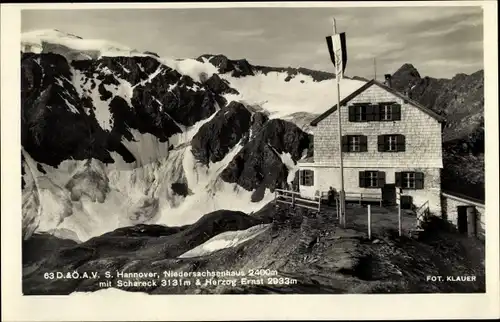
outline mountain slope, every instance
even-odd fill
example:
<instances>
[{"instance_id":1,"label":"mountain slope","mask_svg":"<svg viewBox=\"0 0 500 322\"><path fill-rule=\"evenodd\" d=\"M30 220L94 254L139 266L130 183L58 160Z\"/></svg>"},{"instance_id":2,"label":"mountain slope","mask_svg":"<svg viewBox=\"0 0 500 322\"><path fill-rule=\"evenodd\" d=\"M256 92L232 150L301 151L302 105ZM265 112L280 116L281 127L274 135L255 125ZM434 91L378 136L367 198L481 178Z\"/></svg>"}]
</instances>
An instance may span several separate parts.
<instances>
[{"instance_id":1,"label":"mountain slope","mask_svg":"<svg viewBox=\"0 0 500 322\"><path fill-rule=\"evenodd\" d=\"M483 120L484 108L484 71L480 70L470 75L462 74L457 74L451 79L438 79L430 77L421 77L416 68L410 64L405 64L392 75L392 86L399 91L406 93L411 98L430 108L446 117L447 124L443 134L444 142L462 138L476 130L480 125Z\"/></svg>"},{"instance_id":2,"label":"mountain slope","mask_svg":"<svg viewBox=\"0 0 500 322\"><path fill-rule=\"evenodd\" d=\"M103 282L106 271L141 272L147 271L202 272L227 270L231 273L264 267L296 282L289 285L256 285L176 287L124 287L123 290L159 293L341 293L484 291L484 259L469 251L477 247L481 253L485 250L471 239L438 231L423 232L420 240L407 239L387 231L386 222L372 232L379 242L370 242L364 237L365 226L341 229L330 209L319 216L300 209L276 208L271 202L275 188L297 180L297 161L313 154L312 136L308 131L309 121L331 106L336 98L332 74L304 69L254 66L244 59L232 60L222 55L203 55L195 59L170 59L103 41L91 41L57 31L42 31L22 35L22 152L23 291L27 294L68 294L76 291L91 292L103 287L94 280L45 278L45 273L55 271L98 273ZM412 65L405 65L393 75L393 86L447 117L443 187L459 186L469 190L472 186L464 183L463 175L479 190L485 174L476 164L484 152L484 126L476 119L482 117L481 73L445 80L422 78ZM422 284L426 275L478 275L478 284ZM363 78L343 79L341 98L365 84ZM450 258L444 266L441 258Z\"/></svg>"},{"instance_id":3,"label":"mountain slope","mask_svg":"<svg viewBox=\"0 0 500 322\"><path fill-rule=\"evenodd\" d=\"M365 227L341 228L334 216L315 216L300 208L278 207L270 205L251 215L238 212L220 211L207 214L192 225L177 227L142 225L121 228L79 244L38 233L23 244L23 293L27 295L67 295L78 296L80 292L93 292L107 288L106 292L116 290L154 294L257 294L426 293L446 292L477 293L485 291L484 256L484 244L456 233L430 229L417 240L400 236L385 226L372 231L373 240L368 240ZM421 283L428 276L441 274L451 276L476 276L477 282L433 283ZM54 272L98 273L97 279L47 279L44 274ZM156 277L132 275L145 272L159 273ZM132 274L123 277L117 276L116 271ZM172 273L170 278L163 277L162 272ZM112 278L106 278L105 271L111 272ZM231 284L216 283L231 280ZM191 284L180 284L181 279ZM152 280L157 282L140 284Z\"/></svg>"},{"instance_id":4,"label":"mountain slope","mask_svg":"<svg viewBox=\"0 0 500 322\"><path fill-rule=\"evenodd\" d=\"M254 211L269 202L273 188L293 179L297 162L311 145L311 138L293 123L303 127L306 120L329 107L335 95L331 78L320 79L313 71L268 68L253 66L245 60L234 61L222 56L205 55L195 59L176 60L138 51L101 40L87 40L57 31L43 30L22 35L22 128L23 214L25 239L35 232L45 232L81 241L123 226L145 223L180 225L192 223L208 212L222 209ZM364 83L345 79L343 97ZM267 170L272 177L262 176L257 164ZM241 163L242 156L254 158ZM281 116L289 121L273 120Z\"/></svg>"}]
</instances>

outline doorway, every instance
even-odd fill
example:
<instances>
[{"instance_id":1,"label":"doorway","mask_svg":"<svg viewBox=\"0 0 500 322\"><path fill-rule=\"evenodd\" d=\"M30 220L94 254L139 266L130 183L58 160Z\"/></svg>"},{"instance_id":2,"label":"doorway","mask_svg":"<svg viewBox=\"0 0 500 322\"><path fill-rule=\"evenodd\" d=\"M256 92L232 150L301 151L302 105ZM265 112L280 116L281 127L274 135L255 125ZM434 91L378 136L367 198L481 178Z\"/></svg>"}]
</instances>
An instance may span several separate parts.
<instances>
[{"instance_id":1,"label":"doorway","mask_svg":"<svg viewBox=\"0 0 500 322\"><path fill-rule=\"evenodd\" d=\"M395 184L385 184L382 188L382 201L384 205L391 206L396 204L396 188Z\"/></svg>"},{"instance_id":2,"label":"doorway","mask_svg":"<svg viewBox=\"0 0 500 322\"><path fill-rule=\"evenodd\" d=\"M468 224L467 219L467 206L457 206L457 228L459 233L466 234L468 229L467 228Z\"/></svg>"}]
</instances>

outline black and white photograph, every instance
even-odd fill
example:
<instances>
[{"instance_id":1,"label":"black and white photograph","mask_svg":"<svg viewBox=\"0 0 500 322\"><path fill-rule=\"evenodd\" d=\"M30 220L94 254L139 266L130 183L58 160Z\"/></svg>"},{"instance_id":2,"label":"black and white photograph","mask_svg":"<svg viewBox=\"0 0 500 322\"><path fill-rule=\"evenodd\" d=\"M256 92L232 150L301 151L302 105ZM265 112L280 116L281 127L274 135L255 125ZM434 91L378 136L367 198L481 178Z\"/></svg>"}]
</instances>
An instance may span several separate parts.
<instances>
[{"instance_id":1,"label":"black and white photograph","mask_svg":"<svg viewBox=\"0 0 500 322\"><path fill-rule=\"evenodd\" d=\"M498 159L486 160L492 143L485 144L485 110L498 110L498 102L486 107L485 94L485 75L485 9L481 4L441 6L312 6L233 6L145 7L41 8L20 10L19 60L9 60L19 71L19 145L10 156L20 171L15 178L22 203L1 216L17 214L20 239L22 297L63 296L81 298L99 294L102 298L129 295L267 295L271 302L272 295L413 294L486 294L486 240L490 234L498 235L498 227L489 227L488 216L498 216L498 209L487 207L486 176L498 188L498 176L486 175L486 167L498 168Z\"/></svg>"}]
</instances>

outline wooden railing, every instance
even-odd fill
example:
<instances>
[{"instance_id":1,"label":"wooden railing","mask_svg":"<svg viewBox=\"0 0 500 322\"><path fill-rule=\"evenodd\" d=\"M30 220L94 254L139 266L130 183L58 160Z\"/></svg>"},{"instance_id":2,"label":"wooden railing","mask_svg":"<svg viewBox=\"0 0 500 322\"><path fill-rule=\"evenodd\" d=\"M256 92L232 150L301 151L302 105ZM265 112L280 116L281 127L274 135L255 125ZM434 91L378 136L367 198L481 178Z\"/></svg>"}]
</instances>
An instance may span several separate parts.
<instances>
[{"instance_id":1,"label":"wooden railing","mask_svg":"<svg viewBox=\"0 0 500 322\"><path fill-rule=\"evenodd\" d=\"M300 207L310 209L315 211L320 212L321 208L321 196L316 196L310 199L304 198L300 195L300 192L291 191L287 190L279 189L275 189L275 204L280 203L291 205L293 207L297 206Z\"/></svg>"},{"instance_id":2,"label":"wooden railing","mask_svg":"<svg viewBox=\"0 0 500 322\"><path fill-rule=\"evenodd\" d=\"M345 195L345 200L348 201L358 201L360 205L364 201L374 201L379 202L379 205L382 206L382 196L381 192L364 192L360 193L350 192L346 192Z\"/></svg>"},{"instance_id":3,"label":"wooden railing","mask_svg":"<svg viewBox=\"0 0 500 322\"><path fill-rule=\"evenodd\" d=\"M421 223L423 222L428 215L429 213L429 201L427 201L424 203L415 210L416 218L417 216L417 228L420 228Z\"/></svg>"}]
</instances>

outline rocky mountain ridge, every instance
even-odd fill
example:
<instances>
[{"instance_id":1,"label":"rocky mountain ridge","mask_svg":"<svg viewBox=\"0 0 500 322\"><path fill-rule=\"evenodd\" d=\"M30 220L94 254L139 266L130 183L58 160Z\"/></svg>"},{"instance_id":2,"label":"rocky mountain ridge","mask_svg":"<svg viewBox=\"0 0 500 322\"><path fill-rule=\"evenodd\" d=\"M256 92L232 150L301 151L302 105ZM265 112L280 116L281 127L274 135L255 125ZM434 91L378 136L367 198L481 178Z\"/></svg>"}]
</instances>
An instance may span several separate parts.
<instances>
[{"instance_id":1,"label":"rocky mountain ridge","mask_svg":"<svg viewBox=\"0 0 500 322\"><path fill-rule=\"evenodd\" d=\"M347 230L339 227L332 210L325 206L329 215L316 215L307 211L274 207L272 190L286 183L296 182L297 161L313 154L313 137L307 130L308 122L333 101L329 96L333 74L303 69L255 66L245 59L233 60L221 55L204 55L192 60L166 60L153 53L139 53L128 48L101 42L85 42L85 50L75 50L84 40L76 36L45 32L40 43L37 34L26 42L21 60L23 220L23 294L69 294L73 292L91 292L108 287L97 283L109 280L116 284L118 277L106 278L105 271L132 273L151 271L194 272L266 268L296 283L279 285L163 287L150 286L121 288L125 291L184 294L259 293L354 293L484 291L484 270L480 260L468 261L471 240L430 231L419 241L400 236L384 227L372 230L376 240L367 240L364 225ZM448 121L445 131L443 186L484 192L484 128L481 72L445 80L422 77L412 65L404 64L392 77L394 87L446 117ZM426 275L478 275L479 284L422 284ZM43 278L52 271L98 274L97 280ZM355 77L344 81L343 98L367 80ZM442 258L450 259L443 266Z\"/></svg>"},{"instance_id":2,"label":"rocky mountain ridge","mask_svg":"<svg viewBox=\"0 0 500 322\"><path fill-rule=\"evenodd\" d=\"M79 231L88 219L98 215L95 205L106 208L118 202L120 206L110 211L130 224L153 223L169 208L182 213L180 206L197 205L199 198L210 198L232 194L238 199L238 190L249 191L248 200L240 196L241 202L251 204L245 208L259 207L259 202L265 202L271 191L293 177L295 164L312 141L312 137L290 122L269 118L269 113L261 108L237 101L228 102L224 95L238 95L238 91L216 73L210 74L203 64L195 65L199 70L186 75L166 65L154 57L138 56L101 57L97 59L71 60L60 54L27 52L22 54L21 64L22 138L23 209L25 238L41 228L77 240L88 238L88 232ZM216 210L227 206L226 202L212 201ZM275 134L275 126L280 135L289 139L283 140ZM284 165L282 155L290 155ZM197 218L206 212L200 209ZM251 153L252 158L240 157ZM128 180L129 184L124 186L122 180ZM134 194L127 198L125 191ZM197 208L190 208L194 215Z\"/></svg>"},{"instance_id":3,"label":"rocky mountain ridge","mask_svg":"<svg viewBox=\"0 0 500 322\"><path fill-rule=\"evenodd\" d=\"M421 77L416 68L410 64L404 64L391 76L391 86L404 93L416 101L442 115L446 118L446 124L443 130L443 157L444 165L442 173L442 189L463 194L477 199L484 200L484 107L484 71L480 70L469 75L463 74L457 74L451 79L438 79L430 77Z\"/></svg>"},{"instance_id":4,"label":"rocky mountain ridge","mask_svg":"<svg viewBox=\"0 0 500 322\"><path fill-rule=\"evenodd\" d=\"M44 44L40 53L25 51L21 58L22 81L21 99L22 105L23 187L27 187L24 210L30 213L25 220L31 232L40 227L39 210L47 208L55 217L50 220L53 230L66 231L97 215L93 202L106 203L130 204L116 211L116 217L123 211L129 218L122 225L154 222L160 218L170 218L172 212L193 212L193 221L207 211L201 210L196 214L188 208L207 201L214 204L208 210L225 209L227 201L210 201L218 196L241 199L243 210L257 209L267 202L274 188L294 181L298 160L313 154L312 135L306 132L308 123L317 114L303 111L303 102L311 102L312 89L321 93L333 74L305 69L254 66L245 59L232 60L222 55L203 55L194 60L177 60L173 63L154 55L107 56L89 57L67 55L64 48ZM485 181L477 162L484 151L484 138L475 120L482 117L481 72L467 76L459 75L451 80L438 80L426 77L422 78L413 66L405 63L392 77L393 86L425 105L446 116L450 121L445 130L445 165L443 185L453 187L465 176L476 189ZM288 88L306 94L295 103L280 92ZM340 93L345 96L365 82L347 79L346 93ZM56 211L46 204L45 198L66 206ZM300 111L281 112L288 104L296 104ZM267 98L277 95L272 103L258 98L271 88ZM77 223L64 224L76 214L83 213ZM40 200L30 188L49 195ZM466 170L460 165L466 158L469 166ZM470 125L464 126L464 120L470 120ZM249 91L248 86L259 86ZM72 36L70 41L80 41ZM235 197L243 192L245 197ZM59 53L51 53L55 47ZM82 193L87 188L92 192ZM43 182L36 182L42 176Z\"/></svg>"}]
</instances>

